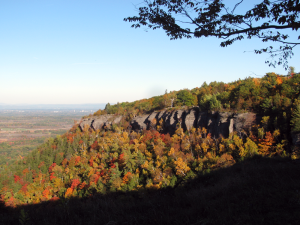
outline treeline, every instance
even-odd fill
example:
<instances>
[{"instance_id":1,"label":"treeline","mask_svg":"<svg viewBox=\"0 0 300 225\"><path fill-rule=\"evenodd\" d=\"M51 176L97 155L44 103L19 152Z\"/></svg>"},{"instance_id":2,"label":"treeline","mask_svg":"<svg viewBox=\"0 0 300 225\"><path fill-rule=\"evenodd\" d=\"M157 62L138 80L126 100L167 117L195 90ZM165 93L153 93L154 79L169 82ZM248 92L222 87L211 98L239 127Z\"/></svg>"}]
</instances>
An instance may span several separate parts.
<instances>
[{"instance_id":1,"label":"treeline","mask_svg":"<svg viewBox=\"0 0 300 225\"><path fill-rule=\"evenodd\" d=\"M290 123L292 112L296 110L300 102L299 94L300 90L300 73L294 73L294 68L291 67L289 74L285 76L272 73L267 73L263 78L253 78L249 77L243 80L239 80L231 83L217 82L212 82L208 85L205 81L201 87L197 87L191 90L186 89L178 91L167 92L163 95L131 102L124 102L113 105L107 104L104 110L99 110L93 115L112 114L125 115L130 119L138 115L166 108L178 108L184 106L199 106L201 110L220 111L227 111L244 112L249 111L258 113L266 116L270 116L270 120L268 124L274 129L281 125L282 132L288 132L292 129L296 131L300 129L299 125L293 122L291 129Z\"/></svg>"},{"instance_id":2,"label":"treeline","mask_svg":"<svg viewBox=\"0 0 300 225\"><path fill-rule=\"evenodd\" d=\"M127 126L116 124L110 128L95 131L87 127L81 131L77 124L66 134L50 139L27 156L13 165L3 168L0 172L0 191L1 199L7 207L50 200L89 196L98 193L104 194L108 192L156 189L179 186L200 174L204 174L216 169L233 165L236 161L241 161L255 155L289 157L296 160L300 155L299 147L291 145L288 135L290 131L296 133L300 131L300 107L299 90L300 74L292 74L285 76L270 73L262 78L249 78L226 84L219 82L213 82L208 85L204 83L201 87L190 90L184 90L130 103L122 103L114 105L107 105L105 110L99 110L95 115L111 113L124 115L127 121L139 114L168 107L172 108L197 105L203 110L217 110L254 111L263 115L261 123L255 126L242 136L232 132L228 138L212 138L205 128L194 128L189 131L184 131L179 123L175 135L164 134L158 133L159 127L137 133L126 130Z\"/></svg>"}]
</instances>

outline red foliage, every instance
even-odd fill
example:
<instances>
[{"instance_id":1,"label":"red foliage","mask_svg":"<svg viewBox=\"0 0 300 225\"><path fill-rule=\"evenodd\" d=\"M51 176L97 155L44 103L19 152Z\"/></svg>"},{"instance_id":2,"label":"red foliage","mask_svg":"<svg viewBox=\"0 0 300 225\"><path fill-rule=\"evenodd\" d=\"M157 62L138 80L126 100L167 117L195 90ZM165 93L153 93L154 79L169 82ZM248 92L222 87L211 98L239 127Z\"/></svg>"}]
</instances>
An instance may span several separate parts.
<instances>
[{"instance_id":1,"label":"red foliage","mask_svg":"<svg viewBox=\"0 0 300 225\"><path fill-rule=\"evenodd\" d=\"M113 163L117 161L117 159L115 158L113 158L109 164L111 168L115 168L117 166Z\"/></svg>"},{"instance_id":2,"label":"red foliage","mask_svg":"<svg viewBox=\"0 0 300 225\"><path fill-rule=\"evenodd\" d=\"M73 179L72 182L71 188L74 189L80 184L80 180L77 178L78 179Z\"/></svg>"},{"instance_id":3,"label":"red foliage","mask_svg":"<svg viewBox=\"0 0 300 225\"><path fill-rule=\"evenodd\" d=\"M105 174L106 170L107 169L105 169L101 171L99 175L102 176Z\"/></svg>"},{"instance_id":4,"label":"red foliage","mask_svg":"<svg viewBox=\"0 0 300 225\"><path fill-rule=\"evenodd\" d=\"M49 168L48 170L50 174L51 173L53 168L56 166L56 163L53 163Z\"/></svg>"},{"instance_id":5,"label":"red foliage","mask_svg":"<svg viewBox=\"0 0 300 225\"><path fill-rule=\"evenodd\" d=\"M153 132L153 136L155 141L157 141L159 138L160 140L161 134L156 130L151 131Z\"/></svg>"},{"instance_id":6,"label":"red foliage","mask_svg":"<svg viewBox=\"0 0 300 225\"><path fill-rule=\"evenodd\" d=\"M5 204L6 206L11 207L15 207L15 200L12 196Z\"/></svg>"},{"instance_id":7,"label":"red foliage","mask_svg":"<svg viewBox=\"0 0 300 225\"><path fill-rule=\"evenodd\" d=\"M79 189L82 189L86 187L87 185L87 183L85 181L79 185Z\"/></svg>"},{"instance_id":8,"label":"red foliage","mask_svg":"<svg viewBox=\"0 0 300 225\"><path fill-rule=\"evenodd\" d=\"M145 143L153 138L151 131L147 130L146 132L145 130L144 136L142 140L142 142L144 142Z\"/></svg>"},{"instance_id":9,"label":"red foliage","mask_svg":"<svg viewBox=\"0 0 300 225\"><path fill-rule=\"evenodd\" d=\"M124 153L123 153L119 155L118 162L119 165L123 165L125 161L124 158Z\"/></svg>"},{"instance_id":10,"label":"red foliage","mask_svg":"<svg viewBox=\"0 0 300 225\"><path fill-rule=\"evenodd\" d=\"M76 134L68 133L67 135L66 133L67 142L69 143L73 143L74 139L74 138Z\"/></svg>"},{"instance_id":11,"label":"red foliage","mask_svg":"<svg viewBox=\"0 0 300 225\"><path fill-rule=\"evenodd\" d=\"M43 161L39 164L38 168L40 168L44 165L45 165L44 161Z\"/></svg>"},{"instance_id":12,"label":"red foliage","mask_svg":"<svg viewBox=\"0 0 300 225\"><path fill-rule=\"evenodd\" d=\"M92 156L91 159L89 160L89 164L92 168L93 164L93 160L94 160Z\"/></svg>"},{"instance_id":13,"label":"red foliage","mask_svg":"<svg viewBox=\"0 0 300 225\"><path fill-rule=\"evenodd\" d=\"M53 171L50 175L50 181L51 181L57 177L54 176L54 172Z\"/></svg>"},{"instance_id":14,"label":"red foliage","mask_svg":"<svg viewBox=\"0 0 300 225\"><path fill-rule=\"evenodd\" d=\"M14 175L14 182L16 183L22 179L17 175Z\"/></svg>"},{"instance_id":15,"label":"red foliage","mask_svg":"<svg viewBox=\"0 0 300 225\"><path fill-rule=\"evenodd\" d=\"M96 150L98 147L98 142L96 140L91 146L91 148Z\"/></svg>"},{"instance_id":16,"label":"red foliage","mask_svg":"<svg viewBox=\"0 0 300 225\"><path fill-rule=\"evenodd\" d=\"M162 134L161 137L162 135L162 141L168 146L170 146L171 142L171 138L168 132L166 135Z\"/></svg>"},{"instance_id":17,"label":"red foliage","mask_svg":"<svg viewBox=\"0 0 300 225\"><path fill-rule=\"evenodd\" d=\"M78 156L75 158L75 165L76 165L80 162L81 158L82 157Z\"/></svg>"},{"instance_id":18,"label":"red foliage","mask_svg":"<svg viewBox=\"0 0 300 225\"><path fill-rule=\"evenodd\" d=\"M80 139L79 144L82 144L83 142L83 140L81 140Z\"/></svg>"},{"instance_id":19,"label":"red foliage","mask_svg":"<svg viewBox=\"0 0 300 225\"><path fill-rule=\"evenodd\" d=\"M90 179L90 183L94 183L97 184L98 180L100 177L99 175L95 174L93 174Z\"/></svg>"},{"instance_id":20,"label":"red foliage","mask_svg":"<svg viewBox=\"0 0 300 225\"><path fill-rule=\"evenodd\" d=\"M56 201L60 199L61 198L54 196L56 197L53 197L49 200L52 201Z\"/></svg>"},{"instance_id":21,"label":"red foliage","mask_svg":"<svg viewBox=\"0 0 300 225\"><path fill-rule=\"evenodd\" d=\"M21 189L21 190L24 194L28 191L27 190L28 183L27 183L23 185Z\"/></svg>"}]
</instances>

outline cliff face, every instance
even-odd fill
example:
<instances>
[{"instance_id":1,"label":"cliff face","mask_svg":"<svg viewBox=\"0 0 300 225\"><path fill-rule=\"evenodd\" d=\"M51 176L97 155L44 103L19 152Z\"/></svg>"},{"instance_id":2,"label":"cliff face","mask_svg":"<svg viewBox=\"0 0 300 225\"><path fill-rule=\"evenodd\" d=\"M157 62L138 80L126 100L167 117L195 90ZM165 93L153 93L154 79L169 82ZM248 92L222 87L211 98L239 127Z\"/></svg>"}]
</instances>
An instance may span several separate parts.
<instances>
[{"instance_id":1,"label":"cliff face","mask_svg":"<svg viewBox=\"0 0 300 225\"><path fill-rule=\"evenodd\" d=\"M217 112L202 112L196 107L189 110L178 110L170 111L154 112L150 114L141 116L135 117L131 122L132 129L137 130L146 129L150 129L154 118L155 118L158 124L161 118L163 122L162 128L162 132L167 133L174 134L177 128L178 122L184 130L190 130L194 127L197 128L201 127L205 127L212 136L217 138L221 136L228 137L231 132L236 131L239 133L243 130L249 130L253 124L257 124L261 121L261 117L254 113L244 113L236 114L228 112L221 113Z\"/></svg>"},{"instance_id":2,"label":"cliff face","mask_svg":"<svg viewBox=\"0 0 300 225\"><path fill-rule=\"evenodd\" d=\"M119 123L121 121L122 117L123 116L116 116L109 114L106 115L96 116L90 118L84 119L80 122L79 126L82 131L86 125L87 126L95 130L100 129L101 129L106 126L109 126L115 123Z\"/></svg>"},{"instance_id":3,"label":"cliff face","mask_svg":"<svg viewBox=\"0 0 300 225\"><path fill-rule=\"evenodd\" d=\"M198 107L187 110L179 110L155 112L136 117L129 122L133 130L137 131L145 129L149 129L162 121L162 132L165 133L174 134L177 128L178 122L184 130L190 130L193 128L205 127L212 136L217 138L221 136L228 137L230 133L236 131L240 134L242 130L249 130L254 124L258 124L261 120L260 116L254 113L238 113L238 114L227 112L220 113L220 112L201 112ZM100 129L111 124L120 122L123 116L105 115L84 119L79 125L82 130L86 126L90 127L95 130Z\"/></svg>"}]
</instances>

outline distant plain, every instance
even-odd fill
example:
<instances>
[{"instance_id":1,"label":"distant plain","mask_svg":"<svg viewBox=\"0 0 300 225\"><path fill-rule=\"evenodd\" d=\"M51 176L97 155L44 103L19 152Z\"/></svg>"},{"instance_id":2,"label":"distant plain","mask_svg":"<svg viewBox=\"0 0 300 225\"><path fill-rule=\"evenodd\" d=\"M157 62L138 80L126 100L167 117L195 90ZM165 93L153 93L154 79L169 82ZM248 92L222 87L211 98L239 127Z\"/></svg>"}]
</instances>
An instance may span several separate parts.
<instances>
[{"instance_id":1,"label":"distant plain","mask_svg":"<svg viewBox=\"0 0 300 225\"><path fill-rule=\"evenodd\" d=\"M102 108L101 105L56 105L56 107L49 105L44 105L44 109L42 109L43 105L37 105L34 107L27 105L27 107L19 106L8 107L7 105L0 110L0 167L6 164L8 164L25 156L30 152L49 138L66 133L72 126L84 116L94 112L99 109L97 106Z\"/></svg>"}]
</instances>

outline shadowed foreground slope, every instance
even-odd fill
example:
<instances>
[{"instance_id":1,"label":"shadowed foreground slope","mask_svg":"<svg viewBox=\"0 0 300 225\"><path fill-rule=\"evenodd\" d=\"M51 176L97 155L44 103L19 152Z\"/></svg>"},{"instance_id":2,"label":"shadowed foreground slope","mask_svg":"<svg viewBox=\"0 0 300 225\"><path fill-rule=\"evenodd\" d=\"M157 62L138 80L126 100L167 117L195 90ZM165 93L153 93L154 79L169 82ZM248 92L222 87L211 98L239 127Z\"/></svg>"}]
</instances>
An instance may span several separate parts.
<instances>
[{"instance_id":1,"label":"shadowed foreground slope","mask_svg":"<svg viewBox=\"0 0 300 225\"><path fill-rule=\"evenodd\" d=\"M5 208L2 203L0 207L0 224L87 224L91 225L96 224L213 224L300 224L300 161L280 158L264 158L258 156L236 164L229 168L221 169L198 177L182 186L175 188L156 190L145 192L119 192L106 195L95 195L91 197L82 199L75 198L67 200L63 199L56 202L45 202L40 204L23 206L16 208Z\"/></svg>"}]
</instances>

